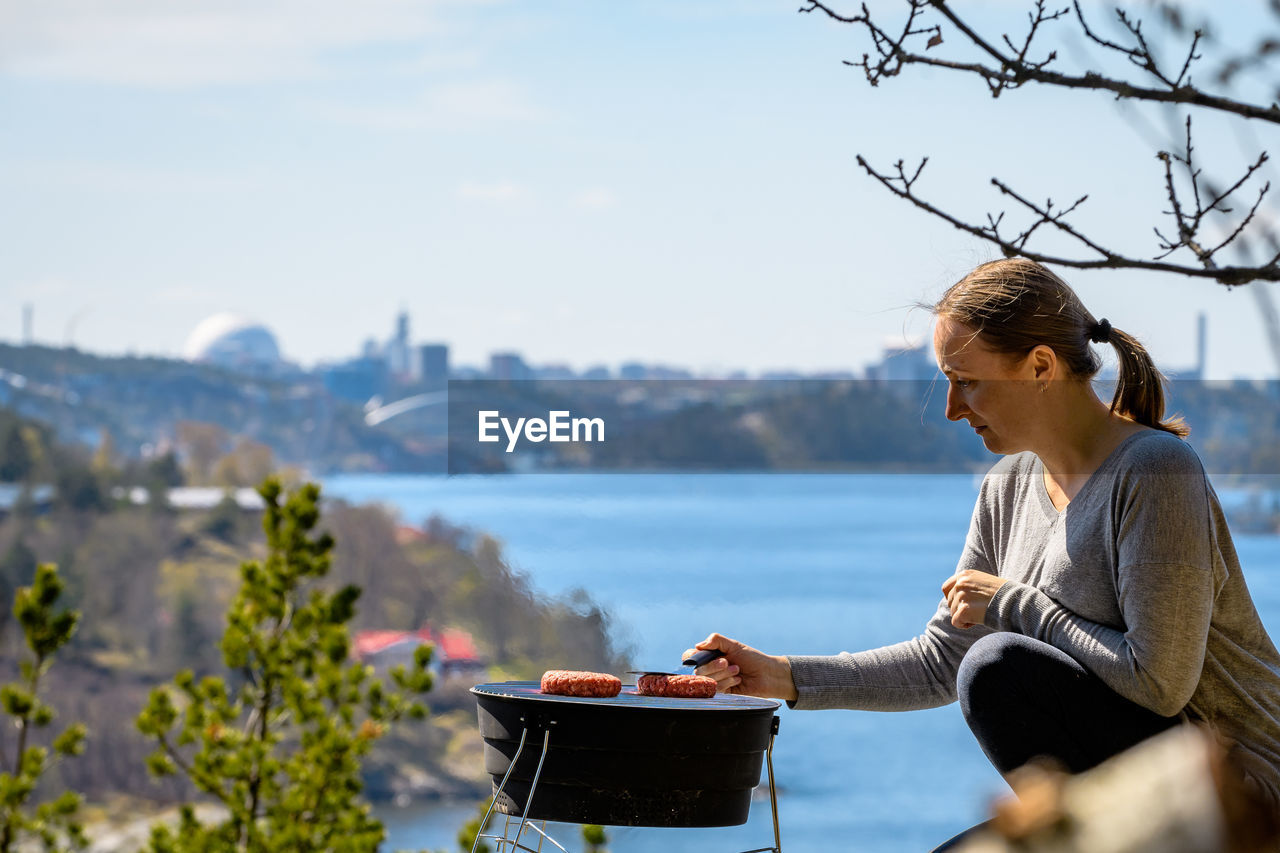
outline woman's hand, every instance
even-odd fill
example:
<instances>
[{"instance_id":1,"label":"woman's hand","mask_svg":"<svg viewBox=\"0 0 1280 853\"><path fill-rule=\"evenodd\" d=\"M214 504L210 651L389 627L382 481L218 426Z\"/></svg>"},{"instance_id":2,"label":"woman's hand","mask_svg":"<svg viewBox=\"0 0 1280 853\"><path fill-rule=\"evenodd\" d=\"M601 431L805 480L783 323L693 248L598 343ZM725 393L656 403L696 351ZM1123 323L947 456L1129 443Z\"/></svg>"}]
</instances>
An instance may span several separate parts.
<instances>
[{"instance_id":1,"label":"woman's hand","mask_svg":"<svg viewBox=\"0 0 1280 853\"><path fill-rule=\"evenodd\" d=\"M725 656L698 667L694 674L711 677L716 680L718 692L723 692L789 700L799 698L792 678L790 664L786 657L770 655L714 632L693 649L687 650L682 657L687 659L696 650L722 650Z\"/></svg>"},{"instance_id":2,"label":"woman's hand","mask_svg":"<svg viewBox=\"0 0 1280 853\"><path fill-rule=\"evenodd\" d=\"M947 601L952 617L952 624L964 630L984 623L987 608L996 591L1008 580L986 572L974 570L963 570L951 576L942 586L942 591Z\"/></svg>"}]
</instances>

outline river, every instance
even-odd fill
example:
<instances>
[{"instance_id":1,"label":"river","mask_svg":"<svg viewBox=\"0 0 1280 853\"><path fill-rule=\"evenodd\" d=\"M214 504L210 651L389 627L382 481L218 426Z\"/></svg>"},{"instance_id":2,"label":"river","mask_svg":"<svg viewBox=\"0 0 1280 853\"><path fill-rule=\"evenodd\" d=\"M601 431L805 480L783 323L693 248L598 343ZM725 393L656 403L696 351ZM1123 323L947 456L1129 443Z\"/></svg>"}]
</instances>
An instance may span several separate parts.
<instances>
[{"instance_id":1,"label":"river","mask_svg":"<svg viewBox=\"0 0 1280 853\"><path fill-rule=\"evenodd\" d=\"M407 523L418 523L435 513L498 537L513 567L528 574L536 588L553 596L584 588L615 618L615 635L643 668L670 668L684 649L716 630L768 651L822 654L873 647L915 636L940 600L939 585L952 571L967 529L978 483L967 475L759 474L546 474L458 477L351 475L325 479L325 494L354 501L386 503ZM774 755L783 848L794 852L830 848L885 853L926 850L982 817L992 797L1006 790L952 707L898 714L845 711L805 712L784 709ZM747 825L720 829L609 828L612 853L674 853L747 850L773 844L768 799L755 802ZM470 807L452 806L379 810L388 828L388 849L456 849L455 835ZM1280 629L1280 536L1237 535L1236 544L1256 603L1274 637ZM550 833L570 850L582 849L574 828L552 826Z\"/></svg>"}]
</instances>

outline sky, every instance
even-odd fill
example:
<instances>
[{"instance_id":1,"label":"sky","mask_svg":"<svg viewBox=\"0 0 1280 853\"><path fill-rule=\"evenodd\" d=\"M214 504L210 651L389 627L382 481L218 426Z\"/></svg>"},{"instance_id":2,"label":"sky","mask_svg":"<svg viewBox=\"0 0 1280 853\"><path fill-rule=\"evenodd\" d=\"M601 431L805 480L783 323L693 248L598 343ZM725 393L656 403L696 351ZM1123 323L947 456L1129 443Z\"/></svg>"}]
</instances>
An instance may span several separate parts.
<instances>
[{"instance_id":1,"label":"sky","mask_svg":"<svg viewBox=\"0 0 1280 853\"><path fill-rule=\"evenodd\" d=\"M996 251L893 198L857 167L858 153L883 168L929 156L920 190L976 221L1002 206L989 181L999 175L1035 198L1091 196L1077 221L1140 255L1157 253L1151 230L1164 206L1163 174L1147 138L1104 97L1025 90L993 101L978 82L920 70L873 88L844 63L867 49L859 34L818 14L797 14L797 0L630 0L626 2L479 0L188 0L0 0L0 340L20 340L23 304L32 306L36 342L98 352L178 356L191 329L211 313L234 311L272 328L286 357L306 365L354 356L368 337L388 338L399 310L409 312L414 343L447 342L454 364L482 365L493 351L519 351L530 363L584 367L635 361L713 371L851 370L877 359L886 343L925 338L930 318L919 307ZM1252 294L1245 290L1145 273L1064 271L1094 314L1146 341L1160 365L1173 372L1192 366L1197 313L1208 313L1208 376L1276 376ZM1199 151L1232 172L1254 158L1263 142L1204 119ZM995 33L1024 26L1025 2L973 0L977 19ZM1237 4L1225 33L1257 30L1252 2Z\"/></svg>"}]
</instances>

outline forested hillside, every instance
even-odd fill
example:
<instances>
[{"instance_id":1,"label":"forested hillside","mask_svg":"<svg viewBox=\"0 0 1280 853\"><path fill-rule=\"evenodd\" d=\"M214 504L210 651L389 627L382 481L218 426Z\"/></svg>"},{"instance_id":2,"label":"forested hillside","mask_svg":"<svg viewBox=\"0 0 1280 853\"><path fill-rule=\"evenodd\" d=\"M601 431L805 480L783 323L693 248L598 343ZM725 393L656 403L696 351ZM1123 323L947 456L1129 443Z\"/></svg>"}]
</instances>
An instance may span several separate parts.
<instances>
[{"instance_id":1,"label":"forested hillside","mask_svg":"<svg viewBox=\"0 0 1280 853\"><path fill-rule=\"evenodd\" d=\"M149 749L133 726L149 690L187 667L198 675L225 672L218 643L243 560L263 557L261 518L227 501L211 510L179 513L162 504L132 507L101 496L82 507L59 502L46 509L19 506L0 520L0 576L8 602L15 587L30 584L38 562L56 562L67 584L66 605L82 611L81 626L41 689L62 719L85 721L90 732L85 754L60 765L48 782L81 791L94 801L122 793L168 801L190 794L172 782L149 779L144 760ZM535 677L548 666L623 671L628 662L609 640L609 618L584 595L565 600L540 598L524 577L511 571L496 540L434 518L410 526L380 508L325 502L321 526L337 539L333 569L325 585L357 584L363 590L352 629L416 630L424 624L468 630L490 672L499 677ZM467 689L483 672L465 679L440 678L426 699L433 713L425 724L401 727L365 765L370 797L480 792L474 714ZM0 681L14 677L20 636L7 605L0 613ZM83 468L81 476L95 483L91 469Z\"/></svg>"},{"instance_id":2,"label":"forested hillside","mask_svg":"<svg viewBox=\"0 0 1280 853\"><path fill-rule=\"evenodd\" d=\"M105 442L123 458L136 459L173 449L199 455L211 443L221 456L246 439L267 448L281 463L317 471L346 470L425 470L442 463L429 449L365 424L360 406L332 396L317 377L301 372L285 376L252 376L179 360L150 357L105 357L70 349L0 344L0 406L49 425L62 442L99 446Z\"/></svg>"}]
</instances>

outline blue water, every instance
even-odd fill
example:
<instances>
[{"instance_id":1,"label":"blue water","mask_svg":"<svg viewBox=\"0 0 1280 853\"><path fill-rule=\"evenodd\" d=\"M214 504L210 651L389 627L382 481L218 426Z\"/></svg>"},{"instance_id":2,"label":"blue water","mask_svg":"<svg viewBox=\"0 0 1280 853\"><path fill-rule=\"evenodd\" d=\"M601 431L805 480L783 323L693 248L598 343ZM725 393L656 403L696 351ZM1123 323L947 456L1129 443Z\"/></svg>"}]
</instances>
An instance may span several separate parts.
<instances>
[{"instance_id":1,"label":"blue water","mask_svg":"<svg viewBox=\"0 0 1280 853\"><path fill-rule=\"evenodd\" d=\"M672 668L682 651L715 630L772 653L829 653L880 646L916 635L940 600L939 586L954 568L977 490L973 477L930 475L680 474L595 474L455 477L346 475L325 480L325 493L353 501L385 503L411 524L437 513L500 538L512 567L528 573L537 589L555 596L583 587L615 616L615 635L643 668ZM845 711L803 712L784 709L774 755L783 849L806 852L824 847L882 853L925 850L983 817L991 798L1006 788L985 760L955 707L894 714ZM693 829L609 828L609 849L617 853L740 851L773 844L768 799L754 802L749 822L740 828ZM382 810L390 849L456 849L455 832L471 808L459 806ZM1280 537L1238 536L1236 542L1256 603L1274 637L1280 632ZM582 849L574 828L551 826L550 834L571 850Z\"/></svg>"}]
</instances>

